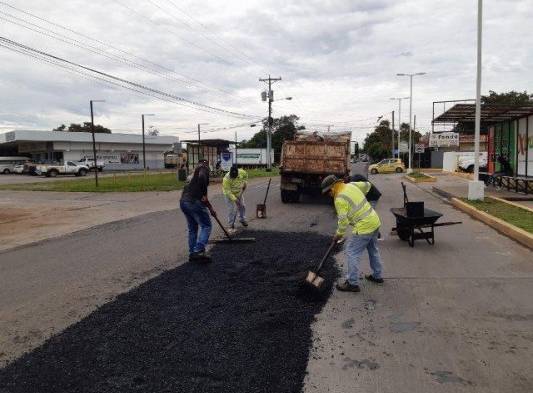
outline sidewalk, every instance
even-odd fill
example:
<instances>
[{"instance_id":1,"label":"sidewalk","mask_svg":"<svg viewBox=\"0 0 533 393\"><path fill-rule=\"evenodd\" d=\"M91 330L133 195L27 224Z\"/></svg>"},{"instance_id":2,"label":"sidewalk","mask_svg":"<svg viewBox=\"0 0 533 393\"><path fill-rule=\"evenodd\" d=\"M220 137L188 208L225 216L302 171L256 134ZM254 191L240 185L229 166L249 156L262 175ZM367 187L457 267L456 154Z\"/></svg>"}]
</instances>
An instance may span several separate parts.
<instances>
[{"instance_id":1,"label":"sidewalk","mask_svg":"<svg viewBox=\"0 0 533 393\"><path fill-rule=\"evenodd\" d=\"M468 180L461 177L450 174L443 173L441 174L432 174L433 176L437 175L438 179L438 182L424 187L431 187L433 191L440 195L447 197L466 198L468 195ZM526 195L505 190L490 186L485 188L485 195L510 200L514 203L533 210L533 195Z\"/></svg>"}]
</instances>

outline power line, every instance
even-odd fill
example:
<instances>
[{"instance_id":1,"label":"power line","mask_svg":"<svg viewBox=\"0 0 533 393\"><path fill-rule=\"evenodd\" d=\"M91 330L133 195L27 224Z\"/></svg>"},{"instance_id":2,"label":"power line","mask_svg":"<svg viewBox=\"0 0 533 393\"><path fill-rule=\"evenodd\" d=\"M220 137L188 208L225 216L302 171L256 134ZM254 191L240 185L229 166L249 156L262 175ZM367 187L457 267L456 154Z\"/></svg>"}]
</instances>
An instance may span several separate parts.
<instances>
[{"instance_id":1,"label":"power line","mask_svg":"<svg viewBox=\"0 0 533 393\"><path fill-rule=\"evenodd\" d=\"M35 53L41 56L52 59L59 62L82 69L89 72L112 80L139 89L181 102L190 104L197 109L206 109L225 114L230 116L242 118L261 118L261 116L249 115L235 112L194 101L155 89L121 78L112 75L59 57L30 47L0 36L0 41L5 44L23 49L28 52Z\"/></svg>"},{"instance_id":2,"label":"power line","mask_svg":"<svg viewBox=\"0 0 533 393\"><path fill-rule=\"evenodd\" d=\"M38 31L10 20L9 22L33 31L83 49L89 50L108 58L113 58L135 68L141 69L147 72L170 79L180 83L198 88L201 87L214 92L218 94L222 93L242 101L243 100L232 93L226 90L210 86L199 80L176 72L169 68L121 49L111 44L92 37L88 36L73 29L59 24L36 15L1 1L1 4L32 18L69 32L86 39L125 55L151 65L151 66L140 64L122 56L111 53L105 50L57 32L42 26L30 22L26 19L19 18L13 15L1 12L3 14L9 17L37 28L44 31ZM67 42L57 37L72 41L73 42ZM172 74L179 76L180 78L173 77ZM53 34L54 36L49 35L46 32Z\"/></svg>"}]
</instances>

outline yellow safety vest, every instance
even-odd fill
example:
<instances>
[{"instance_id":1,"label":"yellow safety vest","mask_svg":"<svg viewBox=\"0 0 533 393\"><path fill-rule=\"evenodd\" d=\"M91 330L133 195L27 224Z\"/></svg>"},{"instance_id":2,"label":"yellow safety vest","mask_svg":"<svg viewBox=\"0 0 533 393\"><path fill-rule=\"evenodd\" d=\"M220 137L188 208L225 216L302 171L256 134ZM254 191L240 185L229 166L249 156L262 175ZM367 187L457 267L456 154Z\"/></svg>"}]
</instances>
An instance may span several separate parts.
<instances>
[{"instance_id":1,"label":"yellow safety vest","mask_svg":"<svg viewBox=\"0 0 533 393\"><path fill-rule=\"evenodd\" d=\"M224 176L222 184L223 194L227 197L232 201L236 200L248 178L248 175L246 171L242 169L238 169L238 176L234 179L231 178L229 172Z\"/></svg>"},{"instance_id":2,"label":"yellow safety vest","mask_svg":"<svg viewBox=\"0 0 533 393\"><path fill-rule=\"evenodd\" d=\"M357 182L360 183L367 183L366 185L360 184L344 184L340 186L340 190L335 197L334 203L338 218L338 223L337 234L341 236L345 234L346 230L350 224L353 228L353 233L361 235L373 233L380 227L381 223L379 217L367 200L365 196L359 187L369 190L372 184L366 182Z\"/></svg>"}]
</instances>

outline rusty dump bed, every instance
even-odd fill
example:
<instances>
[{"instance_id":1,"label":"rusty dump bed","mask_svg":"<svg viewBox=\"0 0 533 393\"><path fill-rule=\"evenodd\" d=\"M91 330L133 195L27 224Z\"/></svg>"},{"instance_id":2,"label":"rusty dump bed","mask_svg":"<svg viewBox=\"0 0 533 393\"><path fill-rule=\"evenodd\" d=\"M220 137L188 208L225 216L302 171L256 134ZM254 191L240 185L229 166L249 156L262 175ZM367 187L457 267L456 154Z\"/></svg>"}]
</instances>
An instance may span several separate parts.
<instances>
[{"instance_id":1,"label":"rusty dump bed","mask_svg":"<svg viewBox=\"0 0 533 393\"><path fill-rule=\"evenodd\" d=\"M282 151L281 164L280 168L282 173L328 174L334 174L343 175L348 171L349 161L349 143L337 141L321 140L323 141L295 140L293 141L285 141Z\"/></svg>"}]
</instances>

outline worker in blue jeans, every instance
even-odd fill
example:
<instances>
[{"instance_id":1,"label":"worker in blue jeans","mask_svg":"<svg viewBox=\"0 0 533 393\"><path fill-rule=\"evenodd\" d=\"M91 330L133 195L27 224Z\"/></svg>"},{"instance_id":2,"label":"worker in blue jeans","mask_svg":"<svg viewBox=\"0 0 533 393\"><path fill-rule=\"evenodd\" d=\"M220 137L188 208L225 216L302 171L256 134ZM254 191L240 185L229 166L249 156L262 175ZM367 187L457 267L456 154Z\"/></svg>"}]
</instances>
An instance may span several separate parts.
<instances>
[{"instance_id":1,"label":"worker in blue jeans","mask_svg":"<svg viewBox=\"0 0 533 393\"><path fill-rule=\"evenodd\" d=\"M209 168L206 160L201 160L192 177L189 183L184 187L180 201L180 207L187 220L188 227L189 261L197 261L210 262L212 258L206 253L206 248L212 228L209 212L216 218L216 214L207 197L207 189L209 182Z\"/></svg>"}]
</instances>

